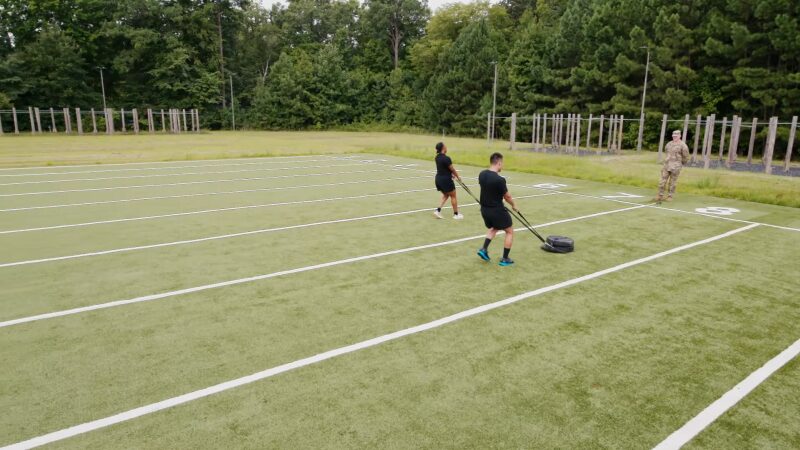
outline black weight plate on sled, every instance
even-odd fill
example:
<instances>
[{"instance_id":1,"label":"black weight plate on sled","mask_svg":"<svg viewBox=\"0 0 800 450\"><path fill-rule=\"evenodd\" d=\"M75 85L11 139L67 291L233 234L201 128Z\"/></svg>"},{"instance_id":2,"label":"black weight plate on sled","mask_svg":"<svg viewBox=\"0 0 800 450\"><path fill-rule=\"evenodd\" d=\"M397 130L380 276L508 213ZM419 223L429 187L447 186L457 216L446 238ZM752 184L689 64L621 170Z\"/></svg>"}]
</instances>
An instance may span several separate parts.
<instances>
[{"instance_id":1,"label":"black weight plate on sled","mask_svg":"<svg viewBox=\"0 0 800 450\"><path fill-rule=\"evenodd\" d=\"M548 236L546 240L548 244L554 247L574 248L574 243L573 239L567 237L561 236Z\"/></svg>"},{"instance_id":2,"label":"black weight plate on sled","mask_svg":"<svg viewBox=\"0 0 800 450\"><path fill-rule=\"evenodd\" d=\"M547 236L546 243L541 246L543 250L554 253L569 253L574 251L574 241L570 238L562 236Z\"/></svg>"}]
</instances>

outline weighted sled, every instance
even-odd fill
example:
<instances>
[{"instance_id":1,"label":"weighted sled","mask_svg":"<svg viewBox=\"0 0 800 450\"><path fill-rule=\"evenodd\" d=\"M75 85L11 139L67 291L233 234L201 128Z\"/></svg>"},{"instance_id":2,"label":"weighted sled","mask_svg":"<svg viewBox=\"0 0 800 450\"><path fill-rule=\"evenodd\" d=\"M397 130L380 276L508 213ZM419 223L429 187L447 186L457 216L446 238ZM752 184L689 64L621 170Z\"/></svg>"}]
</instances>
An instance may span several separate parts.
<instances>
[{"instance_id":1,"label":"weighted sled","mask_svg":"<svg viewBox=\"0 0 800 450\"><path fill-rule=\"evenodd\" d=\"M561 236L547 236L545 244L541 248L546 251L556 253L568 253L574 251L574 243L573 239L567 237Z\"/></svg>"}]
</instances>

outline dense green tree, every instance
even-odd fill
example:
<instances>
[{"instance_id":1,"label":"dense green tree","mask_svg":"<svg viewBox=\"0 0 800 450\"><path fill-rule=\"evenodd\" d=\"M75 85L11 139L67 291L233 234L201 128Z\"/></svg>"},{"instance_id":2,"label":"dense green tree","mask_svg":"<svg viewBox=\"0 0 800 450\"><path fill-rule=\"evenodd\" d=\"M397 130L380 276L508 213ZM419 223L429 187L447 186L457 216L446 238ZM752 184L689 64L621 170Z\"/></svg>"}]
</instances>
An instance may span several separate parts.
<instances>
[{"instance_id":1,"label":"dense green tree","mask_svg":"<svg viewBox=\"0 0 800 450\"><path fill-rule=\"evenodd\" d=\"M437 130L442 129L450 133L463 134L473 134L480 133L484 126L482 104L486 105L486 99L490 96L493 79L493 67L492 62L496 61L499 55L492 37L488 20L484 19L468 25L460 34L452 46L441 59L437 71L425 92L426 107L425 116L430 127Z\"/></svg>"},{"instance_id":2,"label":"dense green tree","mask_svg":"<svg viewBox=\"0 0 800 450\"><path fill-rule=\"evenodd\" d=\"M247 106L251 104L256 87L264 84L271 67L278 59L282 46L282 30L274 23L271 12L255 4L250 4L242 10L242 23L237 31L235 47L237 51L229 60L229 66L236 75L236 84L237 100Z\"/></svg>"},{"instance_id":3,"label":"dense green tree","mask_svg":"<svg viewBox=\"0 0 800 450\"><path fill-rule=\"evenodd\" d=\"M0 109L7 109L12 107L11 99L5 94L1 92L0 93Z\"/></svg>"},{"instance_id":4,"label":"dense green tree","mask_svg":"<svg viewBox=\"0 0 800 450\"><path fill-rule=\"evenodd\" d=\"M74 106L89 106L96 97L85 81L88 77L86 69L87 64L83 57L77 44L57 27L49 26L36 35L36 40L30 43L20 50L13 53L0 63L0 87L16 106L31 106L48 107L53 105Z\"/></svg>"},{"instance_id":5,"label":"dense green tree","mask_svg":"<svg viewBox=\"0 0 800 450\"><path fill-rule=\"evenodd\" d=\"M366 35L380 42L385 42L392 56L393 68L397 69L405 50L411 43L422 35L430 14L426 0L365 0L364 27L366 31Z\"/></svg>"},{"instance_id":6,"label":"dense green tree","mask_svg":"<svg viewBox=\"0 0 800 450\"><path fill-rule=\"evenodd\" d=\"M313 109L314 95L311 91L314 75L312 58L302 49L295 49L295 51L282 53L270 71L266 83L257 87L253 101L253 107L251 112L252 122L257 126L272 129L280 128L297 129L307 127L314 124L315 113Z\"/></svg>"},{"instance_id":7,"label":"dense green tree","mask_svg":"<svg viewBox=\"0 0 800 450\"><path fill-rule=\"evenodd\" d=\"M424 0L292 0L266 9L253 0L6 0L0 3L0 91L15 105L99 107L99 67L104 67L106 94L111 107L201 107L205 126L217 127L229 125L232 80L238 114L248 126L275 128L335 127L355 123L385 122L453 133L482 134L486 113L491 109L492 61L498 66L498 113L569 112L639 115L647 51L651 54L647 107L649 116L717 113L721 116L790 116L800 109L800 2L781 0L505 0L493 5L485 1L446 5L430 16ZM659 120L651 120L644 137L657 140Z\"/></svg>"}]
</instances>

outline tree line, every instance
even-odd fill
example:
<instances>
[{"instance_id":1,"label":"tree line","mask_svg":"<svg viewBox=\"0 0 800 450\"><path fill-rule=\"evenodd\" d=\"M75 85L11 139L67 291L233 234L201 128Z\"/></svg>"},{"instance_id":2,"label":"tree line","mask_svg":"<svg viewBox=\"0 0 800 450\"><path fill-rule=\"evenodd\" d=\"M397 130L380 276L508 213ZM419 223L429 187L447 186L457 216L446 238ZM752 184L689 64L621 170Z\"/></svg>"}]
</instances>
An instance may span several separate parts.
<instances>
[{"instance_id":1,"label":"tree line","mask_svg":"<svg viewBox=\"0 0 800 450\"><path fill-rule=\"evenodd\" d=\"M366 124L416 128L459 135L483 135L491 104L495 63L498 71L497 114L547 112L615 113L638 118L648 49L651 59L646 111L653 115L711 114L762 118L795 115L800 109L800 3L787 0L504 0L496 5L484 1L448 5L432 13L424 0L293 0L265 8L249 0L4 0L0 5L0 108L36 106L96 107L102 103L99 71L102 67L109 107L199 107L206 127L229 127L231 108L238 109L237 122L258 129L318 129Z\"/></svg>"}]
</instances>

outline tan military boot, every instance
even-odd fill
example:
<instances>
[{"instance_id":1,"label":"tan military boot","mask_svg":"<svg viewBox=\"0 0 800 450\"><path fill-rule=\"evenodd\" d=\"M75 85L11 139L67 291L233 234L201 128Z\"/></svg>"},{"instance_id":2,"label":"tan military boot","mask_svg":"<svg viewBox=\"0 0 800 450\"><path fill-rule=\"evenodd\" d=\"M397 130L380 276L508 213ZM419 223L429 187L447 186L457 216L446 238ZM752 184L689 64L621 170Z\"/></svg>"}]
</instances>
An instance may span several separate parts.
<instances>
[{"instance_id":1,"label":"tan military boot","mask_svg":"<svg viewBox=\"0 0 800 450\"><path fill-rule=\"evenodd\" d=\"M669 202L673 201L673 197L672 196L668 196L665 201Z\"/></svg>"},{"instance_id":2,"label":"tan military boot","mask_svg":"<svg viewBox=\"0 0 800 450\"><path fill-rule=\"evenodd\" d=\"M662 196L660 195L658 195L651 200L654 202L659 202L659 204L662 200Z\"/></svg>"}]
</instances>

